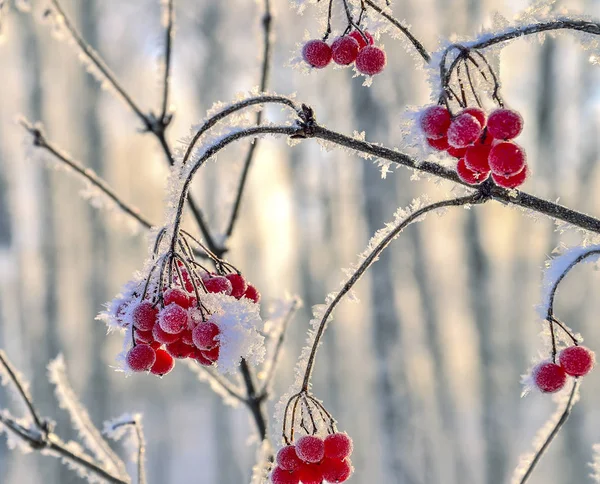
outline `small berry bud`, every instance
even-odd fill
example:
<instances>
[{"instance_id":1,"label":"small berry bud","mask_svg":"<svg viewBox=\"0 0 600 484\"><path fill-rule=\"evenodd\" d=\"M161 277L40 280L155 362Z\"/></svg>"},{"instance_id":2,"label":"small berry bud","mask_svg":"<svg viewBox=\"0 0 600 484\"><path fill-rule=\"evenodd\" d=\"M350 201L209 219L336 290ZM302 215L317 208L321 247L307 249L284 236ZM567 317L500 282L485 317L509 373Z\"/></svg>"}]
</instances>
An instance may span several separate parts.
<instances>
[{"instance_id":1,"label":"small berry bud","mask_svg":"<svg viewBox=\"0 0 600 484\"><path fill-rule=\"evenodd\" d=\"M595 356L593 352L587 348L582 346L571 346L562 350L559 355L559 360L560 364L567 374L576 377L584 376L593 368L595 360Z\"/></svg>"}]
</instances>

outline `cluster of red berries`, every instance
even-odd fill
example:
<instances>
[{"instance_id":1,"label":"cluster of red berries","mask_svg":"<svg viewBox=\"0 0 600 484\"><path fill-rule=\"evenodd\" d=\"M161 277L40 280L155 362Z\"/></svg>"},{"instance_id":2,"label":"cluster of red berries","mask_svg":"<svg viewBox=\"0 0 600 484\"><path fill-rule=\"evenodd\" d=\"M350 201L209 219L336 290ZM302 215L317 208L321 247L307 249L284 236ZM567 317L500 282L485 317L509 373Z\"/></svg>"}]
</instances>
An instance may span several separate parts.
<instances>
[{"instance_id":1,"label":"cluster of red berries","mask_svg":"<svg viewBox=\"0 0 600 484\"><path fill-rule=\"evenodd\" d=\"M315 39L309 41L303 46L302 53L303 58L311 67L318 68L324 68L333 60L336 64L346 66L355 63L357 69L360 73L371 76L378 74L383 70L386 64L386 56L384 51L380 48L373 45L374 40L371 34L366 31L361 32L357 30L354 30L347 35L344 35L338 38L330 45L323 40Z\"/></svg>"},{"instance_id":2,"label":"cluster of red berries","mask_svg":"<svg viewBox=\"0 0 600 484\"><path fill-rule=\"evenodd\" d=\"M491 112L488 117L482 109L472 107L467 108L453 116L444 105L429 106L421 115L420 126L431 147L439 151L444 151L459 160L456 169L461 180L472 185L479 185L491 176L496 185L506 188L515 188L521 185L527 178L526 156L524 150L512 140L521 133L523 126L523 119L517 112L502 108Z\"/></svg>"},{"instance_id":3,"label":"cluster of red berries","mask_svg":"<svg viewBox=\"0 0 600 484\"><path fill-rule=\"evenodd\" d=\"M545 393L551 393L556 392L563 388L566 382L567 376L580 377L585 375L593 368L595 361L595 354L590 350L582 346L571 346L562 350L558 356L558 364L548 361L543 361L534 368L532 373L533 381L539 390Z\"/></svg>"},{"instance_id":4,"label":"cluster of red berries","mask_svg":"<svg viewBox=\"0 0 600 484\"><path fill-rule=\"evenodd\" d=\"M322 439L317 436L303 436L293 445L288 445L280 449L276 458L276 465L271 474L271 480L273 484L320 484L324 481L331 483L338 483L345 482L353 472L349 457L353 449L352 439L346 433L333 433Z\"/></svg>"},{"instance_id":5,"label":"cluster of red berries","mask_svg":"<svg viewBox=\"0 0 600 484\"><path fill-rule=\"evenodd\" d=\"M154 374L162 376L170 372L174 366L174 358L181 359L190 358L205 366L210 366L218 360L220 349L219 336L221 332L219 326L210 320L210 316L199 306L192 283L186 270L182 269L183 286L169 288L162 293L162 306L147 299L139 301L125 307L125 303L121 304L122 309L117 311L117 317L125 326L132 325L134 345L126 354L126 363L133 372L149 371ZM201 286L209 293L219 293L232 296L237 299L246 298L257 304L261 296L254 286L248 284L242 275L235 273L223 276L207 273L203 278ZM124 310L129 314L130 323L124 322Z\"/></svg>"}]
</instances>

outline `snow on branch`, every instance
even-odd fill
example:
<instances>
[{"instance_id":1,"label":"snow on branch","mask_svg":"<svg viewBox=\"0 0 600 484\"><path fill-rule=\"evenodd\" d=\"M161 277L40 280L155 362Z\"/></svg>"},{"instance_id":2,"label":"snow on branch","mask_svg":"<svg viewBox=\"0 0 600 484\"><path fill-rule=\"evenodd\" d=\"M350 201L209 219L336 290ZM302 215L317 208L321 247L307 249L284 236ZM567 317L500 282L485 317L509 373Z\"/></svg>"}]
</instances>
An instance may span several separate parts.
<instances>
[{"instance_id":1,"label":"snow on branch","mask_svg":"<svg viewBox=\"0 0 600 484\"><path fill-rule=\"evenodd\" d=\"M130 452L131 456L130 459L137 465L138 484L146 484L145 459L146 445L142 423L142 418L141 414L124 414L117 418L104 423L103 433L117 442L126 436L125 446Z\"/></svg>"}]
</instances>

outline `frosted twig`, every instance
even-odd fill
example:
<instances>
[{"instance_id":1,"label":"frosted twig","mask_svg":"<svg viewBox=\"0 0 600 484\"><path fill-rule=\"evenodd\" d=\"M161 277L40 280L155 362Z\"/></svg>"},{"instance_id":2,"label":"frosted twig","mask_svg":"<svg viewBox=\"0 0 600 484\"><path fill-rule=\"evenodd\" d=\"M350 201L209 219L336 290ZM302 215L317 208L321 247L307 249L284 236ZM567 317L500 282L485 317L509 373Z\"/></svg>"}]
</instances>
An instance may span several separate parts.
<instances>
[{"instance_id":1,"label":"frosted twig","mask_svg":"<svg viewBox=\"0 0 600 484\"><path fill-rule=\"evenodd\" d=\"M227 378L216 373L210 369L205 367L198 364L193 364L193 367L203 374L210 381L211 385L216 384L220 389L224 391L232 397L237 400L241 402L245 402L245 397L240 393L240 389L234 386Z\"/></svg>"},{"instance_id":2,"label":"frosted twig","mask_svg":"<svg viewBox=\"0 0 600 484\"><path fill-rule=\"evenodd\" d=\"M174 0L166 0L165 5L166 28L165 29L165 45L164 68L162 104L160 118L161 122L168 124L167 115L171 72L170 74L172 51L173 32L174 20Z\"/></svg>"},{"instance_id":3,"label":"frosted twig","mask_svg":"<svg viewBox=\"0 0 600 484\"><path fill-rule=\"evenodd\" d=\"M144 434L139 416L136 415L133 419L119 422L112 425L110 430L113 432L122 427L126 427L133 428L135 431L137 443L137 455L136 459L138 480L138 484L146 484L147 480L144 462L146 450Z\"/></svg>"}]
</instances>

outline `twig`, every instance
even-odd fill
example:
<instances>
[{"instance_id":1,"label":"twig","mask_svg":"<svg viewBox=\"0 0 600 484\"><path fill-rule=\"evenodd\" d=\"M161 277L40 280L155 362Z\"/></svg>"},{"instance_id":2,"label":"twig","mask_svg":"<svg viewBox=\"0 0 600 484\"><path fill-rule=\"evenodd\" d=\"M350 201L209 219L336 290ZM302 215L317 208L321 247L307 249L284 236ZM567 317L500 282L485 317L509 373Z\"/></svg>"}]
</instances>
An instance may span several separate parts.
<instances>
[{"instance_id":1,"label":"twig","mask_svg":"<svg viewBox=\"0 0 600 484\"><path fill-rule=\"evenodd\" d=\"M142 427L140 422L135 417L134 420L119 423L111 428L115 430L120 427L131 426L135 429L138 444L137 461L137 466L138 484L146 484L147 481L145 468L144 461L146 449L145 448L145 440Z\"/></svg>"},{"instance_id":2,"label":"twig","mask_svg":"<svg viewBox=\"0 0 600 484\"><path fill-rule=\"evenodd\" d=\"M242 359L240 366L240 370L242 374L247 391L247 397L245 401L246 404L252 414L257 426L257 430L261 438L261 442L268 439L267 428L267 421L264 407L265 397L257 394L253 375L245 359Z\"/></svg>"},{"instance_id":3,"label":"twig","mask_svg":"<svg viewBox=\"0 0 600 484\"><path fill-rule=\"evenodd\" d=\"M168 124L167 115L170 84L170 74L172 51L173 30L174 22L174 0L166 0L165 12L166 16L165 43L165 52L163 86L162 105L160 117L160 121L164 124Z\"/></svg>"}]
</instances>

